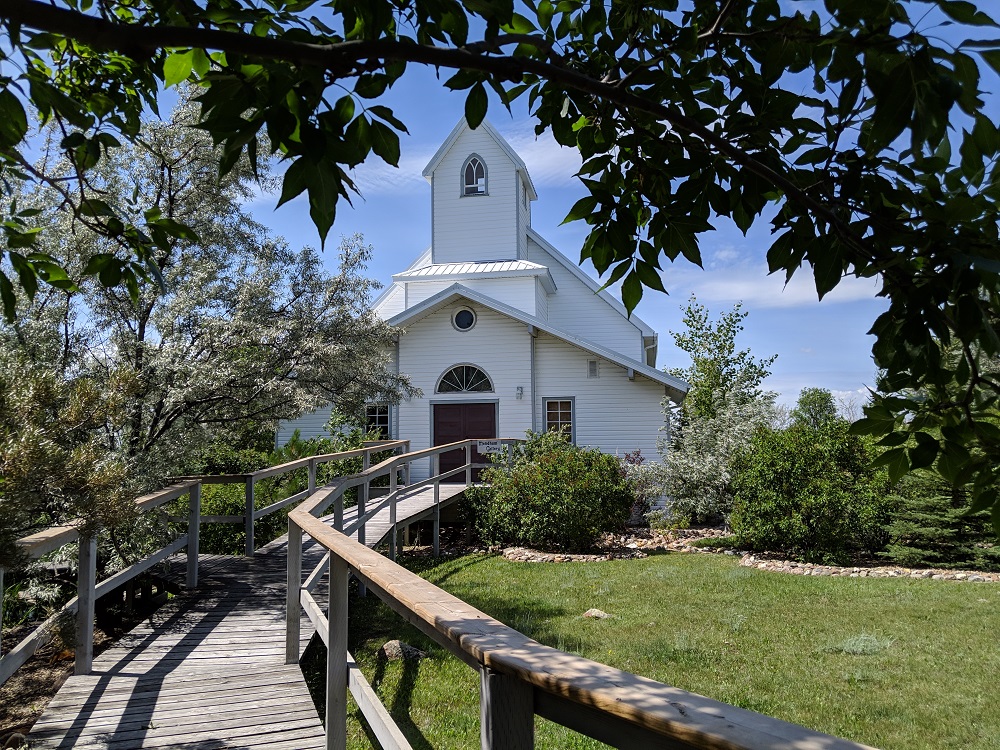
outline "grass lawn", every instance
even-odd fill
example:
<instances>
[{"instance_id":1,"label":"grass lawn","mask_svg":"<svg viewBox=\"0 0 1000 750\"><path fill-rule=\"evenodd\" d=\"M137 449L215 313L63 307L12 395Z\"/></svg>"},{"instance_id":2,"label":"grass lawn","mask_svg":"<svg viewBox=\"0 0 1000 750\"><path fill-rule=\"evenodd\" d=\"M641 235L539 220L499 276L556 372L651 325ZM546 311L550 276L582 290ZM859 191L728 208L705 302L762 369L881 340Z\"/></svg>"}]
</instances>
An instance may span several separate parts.
<instances>
[{"instance_id":1,"label":"grass lawn","mask_svg":"<svg viewBox=\"0 0 1000 750\"><path fill-rule=\"evenodd\" d=\"M775 574L739 567L735 559L723 556L667 554L641 560L560 564L511 563L494 556L470 556L436 563L409 557L408 564L432 582L543 643L726 702L888 750L1000 749L1000 585L923 580L822 578ZM350 649L415 748L468 748L478 746L478 677L474 672L408 626L373 597L352 601ZM383 641L398 637L432 654L420 663L378 663L376 653ZM589 748L601 745L538 719L538 748ZM352 748L371 747L360 724L352 718ZM607 620L587 620L580 615L594 606L615 616Z\"/></svg>"}]
</instances>

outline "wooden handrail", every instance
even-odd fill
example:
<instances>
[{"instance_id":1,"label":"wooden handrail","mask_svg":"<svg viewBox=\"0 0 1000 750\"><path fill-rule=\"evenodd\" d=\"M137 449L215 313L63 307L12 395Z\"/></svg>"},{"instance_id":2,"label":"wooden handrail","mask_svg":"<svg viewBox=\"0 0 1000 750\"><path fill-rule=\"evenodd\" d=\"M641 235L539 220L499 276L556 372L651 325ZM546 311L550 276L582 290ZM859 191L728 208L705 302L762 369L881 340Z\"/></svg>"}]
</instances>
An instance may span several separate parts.
<instances>
[{"instance_id":1,"label":"wooden handrail","mask_svg":"<svg viewBox=\"0 0 1000 750\"><path fill-rule=\"evenodd\" d=\"M369 477L378 466L319 490L289 513L288 634L297 633L300 601L328 645L328 748L341 748L346 740L338 707L344 704L346 684L365 686L357 681L342 637L346 626L346 575L352 574L387 605L445 649L481 673L483 750L522 750L533 746L533 721L536 714L619 748L692 748L718 750L863 750L866 746L737 707L548 647L518 632L324 523L315 516L332 501L341 499L347 484ZM312 571L305 588L301 584L301 552L304 532L329 552L321 567L330 566L330 613L326 617L309 592L322 570ZM392 457L389 472L404 461L469 446L476 441L461 442ZM297 660L298 646L289 640L287 658ZM438 474L425 482L440 481Z\"/></svg>"},{"instance_id":2,"label":"wooden handrail","mask_svg":"<svg viewBox=\"0 0 1000 750\"><path fill-rule=\"evenodd\" d=\"M71 611L76 614L75 674L87 674L91 671L93 656L93 627L96 599L131 580L184 547L187 553L187 587L197 586L201 483L195 479L176 482L160 490L137 498L134 502L139 513L148 512L186 494L190 497L187 533L179 536L165 547L152 553L100 583L96 579L96 537L92 534L81 536L81 526L67 525L45 529L17 540L16 545L30 559L37 559L72 541L79 540L77 595L56 614L30 633L7 654L0 654L0 686L33 655L51 639L54 619L60 614ZM3 621L3 593L5 571L0 567L0 628Z\"/></svg>"}]
</instances>

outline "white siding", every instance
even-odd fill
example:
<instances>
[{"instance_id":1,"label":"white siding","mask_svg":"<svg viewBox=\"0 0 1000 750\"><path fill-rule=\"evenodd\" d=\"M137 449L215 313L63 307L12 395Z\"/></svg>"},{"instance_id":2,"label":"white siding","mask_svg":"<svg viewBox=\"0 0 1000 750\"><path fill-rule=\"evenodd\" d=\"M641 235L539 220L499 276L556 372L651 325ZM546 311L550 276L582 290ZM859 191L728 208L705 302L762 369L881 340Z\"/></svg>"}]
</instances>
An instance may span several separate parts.
<instances>
[{"instance_id":1,"label":"white siding","mask_svg":"<svg viewBox=\"0 0 1000 750\"><path fill-rule=\"evenodd\" d=\"M588 360L595 359L594 355L541 332L536 341L536 411L538 418L537 430L545 429L543 400L548 398L575 399L574 423L576 444L598 448L603 452L621 455L639 448L647 461L657 457L656 444L664 422L661 402L665 394L663 386L638 375L630 382L625 369L606 360L599 360L599 378L588 378Z\"/></svg>"},{"instance_id":2,"label":"white siding","mask_svg":"<svg viewBox=\"0 0 1000 750\"><path fill-rule=\"evenodd\" d=\"M526 326L490 310L477 310L477 321L474 328L466 332L456 331L451 324L451 316L456 305L445 307L413 324L400 340L400 356L402 371L410 375L412 384L422 389L423 395L401 403L398 408L399 438L411 440L411 451L430 447L432 438L432 402L457 401L499 402L498 433L500 437L521 437L530 426L531 416L530 336ZM435 394L435 389L439 379L452 366L464 363L473 364L484 370L494 383L494 393ZM429 476L429 462L423 461L413 466L411 480L416 481ZM516 400L516 389L520 386L524 389L524 399Z\"/></svg>"},{"instance_id":3,"label":"white siding","mask_svg":"<svg viewBox=\"0 0 1000 750\"><path fill-rule=\"evenodd\" d=\"M433 263L443 263L476 260L516 259L517 255L516 184L515 165L486 130L467 130L459 138L434 171L432 193ZM478 154L487 166L487 196L462 196L462 167L472 153Z\"/></svg>"},{"instance_id":4,"label":"white siding","mask_svg":"<svg viewBox=\"0 0 1000 750\"><path fill-rule=\"evenodd\" d=\"M549 297L540 279L536 279L535 286L535 315L542 320L547 320L548 316L548 311Z\"/></svg>"},{"instance_id":5,"label":"white siding","mask_svg":"<svg viewBox=\"0 0 1000 750\"><path fill-rule=\"evenodd\" d=\"M387 292L374 309L375 314L383 320L387 320L405 310L404 297L404 289L403 284L393 283Z\"/></svg>"},{"instance_id":6,"label":"white siding","mask_svg":"<svg viewBox=\"0 0 1000 750\"><path fill-rule=\"evenodd\" d=\"M472 277L461 279L460 283L472 290L480 292L498 301L532 315L536 314L536 296L535 291L536 277L509 277L479 278ZM407 282L406 303L409 308L455 284L455 279L444 281L431 281Z\"/></svg>"},{"instance_id":7,"label":"white siding","mask_svg":"<svg viewBox=\"0 0 1000 750\"><path fill-rule=\"evenodd\" d=\"M548 299L548 322L554 327L588 340L641 362L645 362L641 330L600 297L539 245L528 238L528 260L549 267L558 291Z\"/></svg>"},{"instance_id":8,"label":"white siding","mask_svg":"<svg viewBox=\"0 0 1000 750\"><path fill-rule=\"evenodd\" d=\"M530 209L531 201L528 199L526 186L520 174L515 176L517 192L517 215L518 219L517 232L517 258L526 259L528 254L527 245L527 230L530 226Z\"/></svg>"},{"instance_id":9,"label":"white siding","mask_svg":"<svg viewBox=\"0 0 1000 750\"><path fill-rule=\"evenodd\" d=\"M324 429L331 416L332 406L326 406L304 415L294 420L280 421L276 431L276 447L284 446L292 437L295 431L299 429L301 439L308 439L316 437L328 437L329 433Z\"/></svg>"}]
</instances>

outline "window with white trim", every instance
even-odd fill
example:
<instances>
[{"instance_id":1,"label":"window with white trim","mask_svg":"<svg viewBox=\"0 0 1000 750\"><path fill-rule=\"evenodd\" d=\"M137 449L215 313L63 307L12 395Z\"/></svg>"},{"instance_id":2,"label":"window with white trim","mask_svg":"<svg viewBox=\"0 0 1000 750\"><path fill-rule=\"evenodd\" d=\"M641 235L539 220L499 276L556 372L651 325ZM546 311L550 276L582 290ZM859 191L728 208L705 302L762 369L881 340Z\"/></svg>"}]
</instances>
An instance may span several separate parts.
<instances>
[{"instance_id":1,"label":"window with white trim","mask_svg":"<svg viewBox=\"0 0 1000 750\"><path fill-rule=\"evenodd\" d=\"M380 439L389 439L391 435L390 408L388 404L370 404L366 406L366 430L369 432L378 432Z\"/></svg>"},{"instance_id":2,"label":"window with white trim","mask_svg":"<svg viewBox=\"0 0 1000 750\"><path fill-rule=\"evenodd\" d=\"M487 171L485 163L478 155L472 155L466 162L463 169L463 196L482 195L487 195Z\"/></svg>"},{"instance_id":3,"label":"window with white trim","mask_svg":"<svg viewBox=\"0 0 1000 750\"><path fill-rule=\"evenodd\" d=\"M544 399L545 425L546 431L555 431L564 434L571 442L575 441L573 418L574 404L572 399Z\"/></svg>"}]
</instances>

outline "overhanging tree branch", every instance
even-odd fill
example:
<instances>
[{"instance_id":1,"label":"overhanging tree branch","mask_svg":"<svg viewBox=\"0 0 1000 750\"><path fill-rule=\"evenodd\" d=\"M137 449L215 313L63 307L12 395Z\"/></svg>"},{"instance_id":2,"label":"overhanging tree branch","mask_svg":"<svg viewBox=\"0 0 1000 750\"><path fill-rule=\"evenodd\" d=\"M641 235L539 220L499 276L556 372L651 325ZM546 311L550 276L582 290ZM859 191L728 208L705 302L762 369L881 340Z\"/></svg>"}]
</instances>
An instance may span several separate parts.
<instances>
[{"instance_id":1,"label":"overhanging tree branch","mask_svg":"<svg viewBox=\"0 0 1000 750\"><path fill-rule=\"evenodd\" d=\"M834 210L801 189L793 180L764 164L692 118L666 105L561 65L525 57L483 55L479 42L464 48L424 45L405 39L357 40L325 45L254 36L221 30L189 27L126 25L31 0L5 0L0 9L0 18L38 30L61 34L97 49L111 50L131 55L149 54L164 48L201 48L317 67L345 76L356 75L364 66L361 61L407 61L445 68L486 72L512 82L521 80L525 74L534 74L556 84L603 99L623 109L643 112L666 122L679 131L698 137L728 159L770 183L787 197L827 223L850 249L859 265L869 264L874 250ZM552 43L543 37L519 34L490 40L490 48L496 50L507 44L528 44L550 52Z\"/></svg>"}]
</instances>

